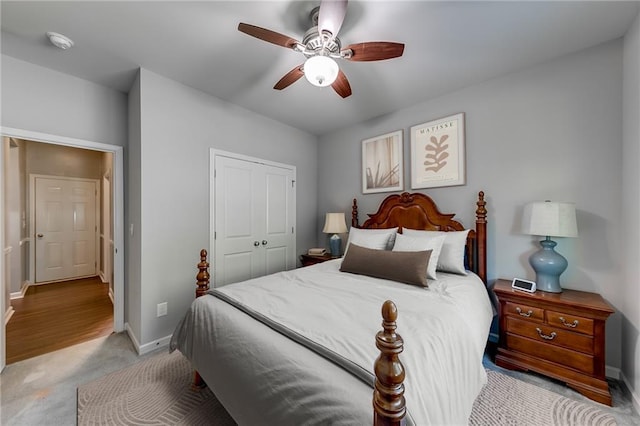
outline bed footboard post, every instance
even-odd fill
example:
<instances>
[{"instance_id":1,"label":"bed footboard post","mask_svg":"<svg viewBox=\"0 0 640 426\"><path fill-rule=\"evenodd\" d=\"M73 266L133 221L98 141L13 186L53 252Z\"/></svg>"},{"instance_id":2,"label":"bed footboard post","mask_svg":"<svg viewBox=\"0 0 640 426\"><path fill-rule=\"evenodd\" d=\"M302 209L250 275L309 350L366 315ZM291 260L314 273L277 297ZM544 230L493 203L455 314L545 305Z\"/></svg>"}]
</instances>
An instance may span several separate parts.
<instances>
[{"instance_id":1,"label":"bed footboard post","mask_svg":"<svg viewBox=\"0 0 640 426\"><path fill-rule=\"evenodd\" d=\"M197 266L198 270L196 277L197 286L195 294L196 298L203 296L209 289L210 278L209 271L209 264L207 261L207 251L203 248L200 252L200 261ZM192 389L196 390L203 389L206 385L206 384L197 371L194 371Z\"/></svg>"},{"instance_id":2,"label":"bed footboard post","mask_svg":"<svg viewBox=\"0 0 640 426\"><path fill-rule=\"evenodd\" d=\"M197 266L199 271L196 277L197 285L195 297L197 298L204 295L209 289L210 277L208 269L209 269L209 264L207 261L207 252L204 248L200 252L200 261Z\"/></svg>"},{"instance_id":3,"label":"bed footboard post","mask_svg":"<svg viewBox=\"0 0 640 426\"><path fill-rule=\"evenodd\" d=\"M486 237L487 239L486 230L487 225L486 216L487 216L486 203L484 199L484 191L479 191L478 196L476 215L476 234L477 248L476 246L478 263L477 268L477 274L486 285L487 283L487 276L486 267L487 263L486 254Z\"/></svg>"},{"instance_id":4,"label":"bed footboard post","mask_svg":"<svg viewBox=\"0 0 640 426\"><path fill-rule=\"evenodd\" d=\"M396 328L397 308L392 301L388 300L382 305L383 329L376 334L376 345L380 351L380 356L375 360L374 368L376 379L373 397L374 415L374 426L390 425L395 426L405 425L406 403L404 396L404 387L403 383L405 375L404 368L398 357L399 353L403 351L403 341L400 335L395 333Z\"/></svg>"}]
</instances>

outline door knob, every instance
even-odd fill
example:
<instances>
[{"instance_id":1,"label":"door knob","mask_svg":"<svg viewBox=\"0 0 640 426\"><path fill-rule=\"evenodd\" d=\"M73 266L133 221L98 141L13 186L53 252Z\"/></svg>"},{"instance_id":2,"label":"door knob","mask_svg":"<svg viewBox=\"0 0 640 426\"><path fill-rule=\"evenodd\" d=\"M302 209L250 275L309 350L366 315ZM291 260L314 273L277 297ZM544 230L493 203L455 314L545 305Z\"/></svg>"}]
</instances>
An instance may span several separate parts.
<instances>
[{"instance_id":1,"label":"door knob","mask_svg":"<svg viewBox=\"0 0 640 426\"><path fill-rule=\"evenodd\" d=\"M253 245L257 247L260 245L259 241L254 241Z\"/></svg>"},{"instance_id":2,"label":"door knob","mask_svg":"<svg viewBox=\"0 0 640 426\"><path fill-rule=\"evenodd\" d=\"M38 233L37 236L38 238L42 238L44 235L42 233Z\"/></svg>"},{"instance_id":3,"label":"door knob","mask_svg":"<svg viewBox=\"0 0 640 426\"><path fill-rule=\"evenodd\" d=\"M268 244L267 240L262 240L262 245L267 245Z\"/></svg>"}]
</instances>

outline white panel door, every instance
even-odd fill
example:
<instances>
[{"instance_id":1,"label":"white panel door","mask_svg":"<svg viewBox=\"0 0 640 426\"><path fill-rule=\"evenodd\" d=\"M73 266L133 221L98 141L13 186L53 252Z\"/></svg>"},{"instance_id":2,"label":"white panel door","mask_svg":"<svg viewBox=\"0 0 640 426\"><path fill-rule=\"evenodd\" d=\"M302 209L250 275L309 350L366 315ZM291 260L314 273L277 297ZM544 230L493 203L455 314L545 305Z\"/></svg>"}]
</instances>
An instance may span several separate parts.
<instances>
[{"instance_id":1,"label":"white panel door","mask_svg":"<svg viewBox=\"0 0 640 426\"><path fill-rule=\"evenodd\" d=\"M35 177L35 241L36 255L35 260L36 282L41 282L72 279L96 274L96 201L97 183L94 181Z\"/></svg>"},{"instance_id":2,"label":"white panel door","mask_svg":"<svg viewBox=\"0 0 640 426\"><path fill-rule=\"evenodd\" d=\"M265 193L262 219L264 223L264 237L261 241L265 256L264 275L290 269L296 265L290 263L292 256L295 260L293 228L291 214L293 185L291 172L280 168L269 166L263 166L262 170L264 174L262 180L264 187L259 191Z\"/></svg>"},{"instance_id":3,"label":"white panel door","mask_svg":"<svg viewBox=\"0 0 640 426\"><path fill-rule=\"evenodd\" d=\"M215 155L214 224L215 241L213 274L215 287L289 269L295 266L295 223L294 170L240 159Z\"/></svg>"}]
</instances>

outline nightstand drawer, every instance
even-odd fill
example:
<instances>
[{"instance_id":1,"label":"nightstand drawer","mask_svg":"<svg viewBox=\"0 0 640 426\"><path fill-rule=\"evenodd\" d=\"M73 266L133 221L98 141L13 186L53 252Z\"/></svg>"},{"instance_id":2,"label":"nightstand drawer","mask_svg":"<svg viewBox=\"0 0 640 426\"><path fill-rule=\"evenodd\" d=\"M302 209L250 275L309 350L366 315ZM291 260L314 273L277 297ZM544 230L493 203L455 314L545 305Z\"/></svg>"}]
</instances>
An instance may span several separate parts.
<instances>
[{"instance_id":1,"label":"nightstand drawer","mask_svg":"<svg viewBox=\"0 0 640 426\"><path fill-rule=\"evenodd\" d=\"M540 322L544 322L544 310L540 308L528 306L523 304L519 304L508 302L505 305L505 310L507 315L510 315Z\"/></svg>"},{"instance_id":2,"label":"nightstand drawer","mask_svg":"<svg viewBox=\"0 0 640 426\"><path fill-rule=\"evenodd\" d=\"M541 342L507 333L507 347L512 350L520 352L563 365L564 366L592 375L594 374L594 367L593 356Z\"/></svg>"},{"instance_id":3,"label":"nightstand drawer","mask_svg":"<svg viewBox=\"0 0 640 426\"><path fill-rule=\"evenodd\" d=\"M550 325L593 336L594 332L594 321L591 319L561 313L552 311L547 311L547 321Z\"/></svg>"},{"instance_id":4,"label":"nightstand drawer","mask_svg":"<svg viewBox=\"0 0 640 426\"><path fill-rule=\"evenodd\" d=\"M588 354L593 354L593 339L588 336L561 329L555 327L551 327L546 324L535 324L529 321L525 321L515 318L507 317L507 332L530 338L542 343L556 345L575 350Z\"/></svg>"}]
</instances>

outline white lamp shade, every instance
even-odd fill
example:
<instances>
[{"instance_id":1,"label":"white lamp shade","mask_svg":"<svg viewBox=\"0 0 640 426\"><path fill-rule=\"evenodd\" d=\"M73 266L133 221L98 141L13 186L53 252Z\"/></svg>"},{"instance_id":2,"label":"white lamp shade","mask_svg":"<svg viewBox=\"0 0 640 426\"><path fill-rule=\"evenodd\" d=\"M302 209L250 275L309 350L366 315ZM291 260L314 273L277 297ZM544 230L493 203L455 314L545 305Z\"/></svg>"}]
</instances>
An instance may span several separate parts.
<instances>
[{"instance_id":1,"label":"white lamp shade","mask_svg":"<svg viewBox=\"0 0 640 426\"><path fill-rule=\"evenodd\" d=\"M346 222L344 213L326 213L325 226L324 224L323 233L329 233L333 234L346 233L347 231Z\"/></svg>"},{"instance_id":2,"label":"white lamp shade","mask_svg":"<svg viewBox=\"0 0 640 426\"><path fill-rule=\"evenodd\" d=\"M574 203L560 202L547 202L533 202L526 205L524 209L523 220L523 232L526 234L542 236L567 237L578 237L575 207Z\"/></svg>"},{"instance_id":3,"label":"white lamp shade","mask_svg":"<svg viewBox=\"0 0 640 426\"><path fill-rule=\"evenodd\" d=\"M337 63L332 58L325 56L313 56L306 60L303 67L305 78L312 84L319 87L325 87L331 85L336 80L339 70Z\"/></svg>"}]
</instances>

